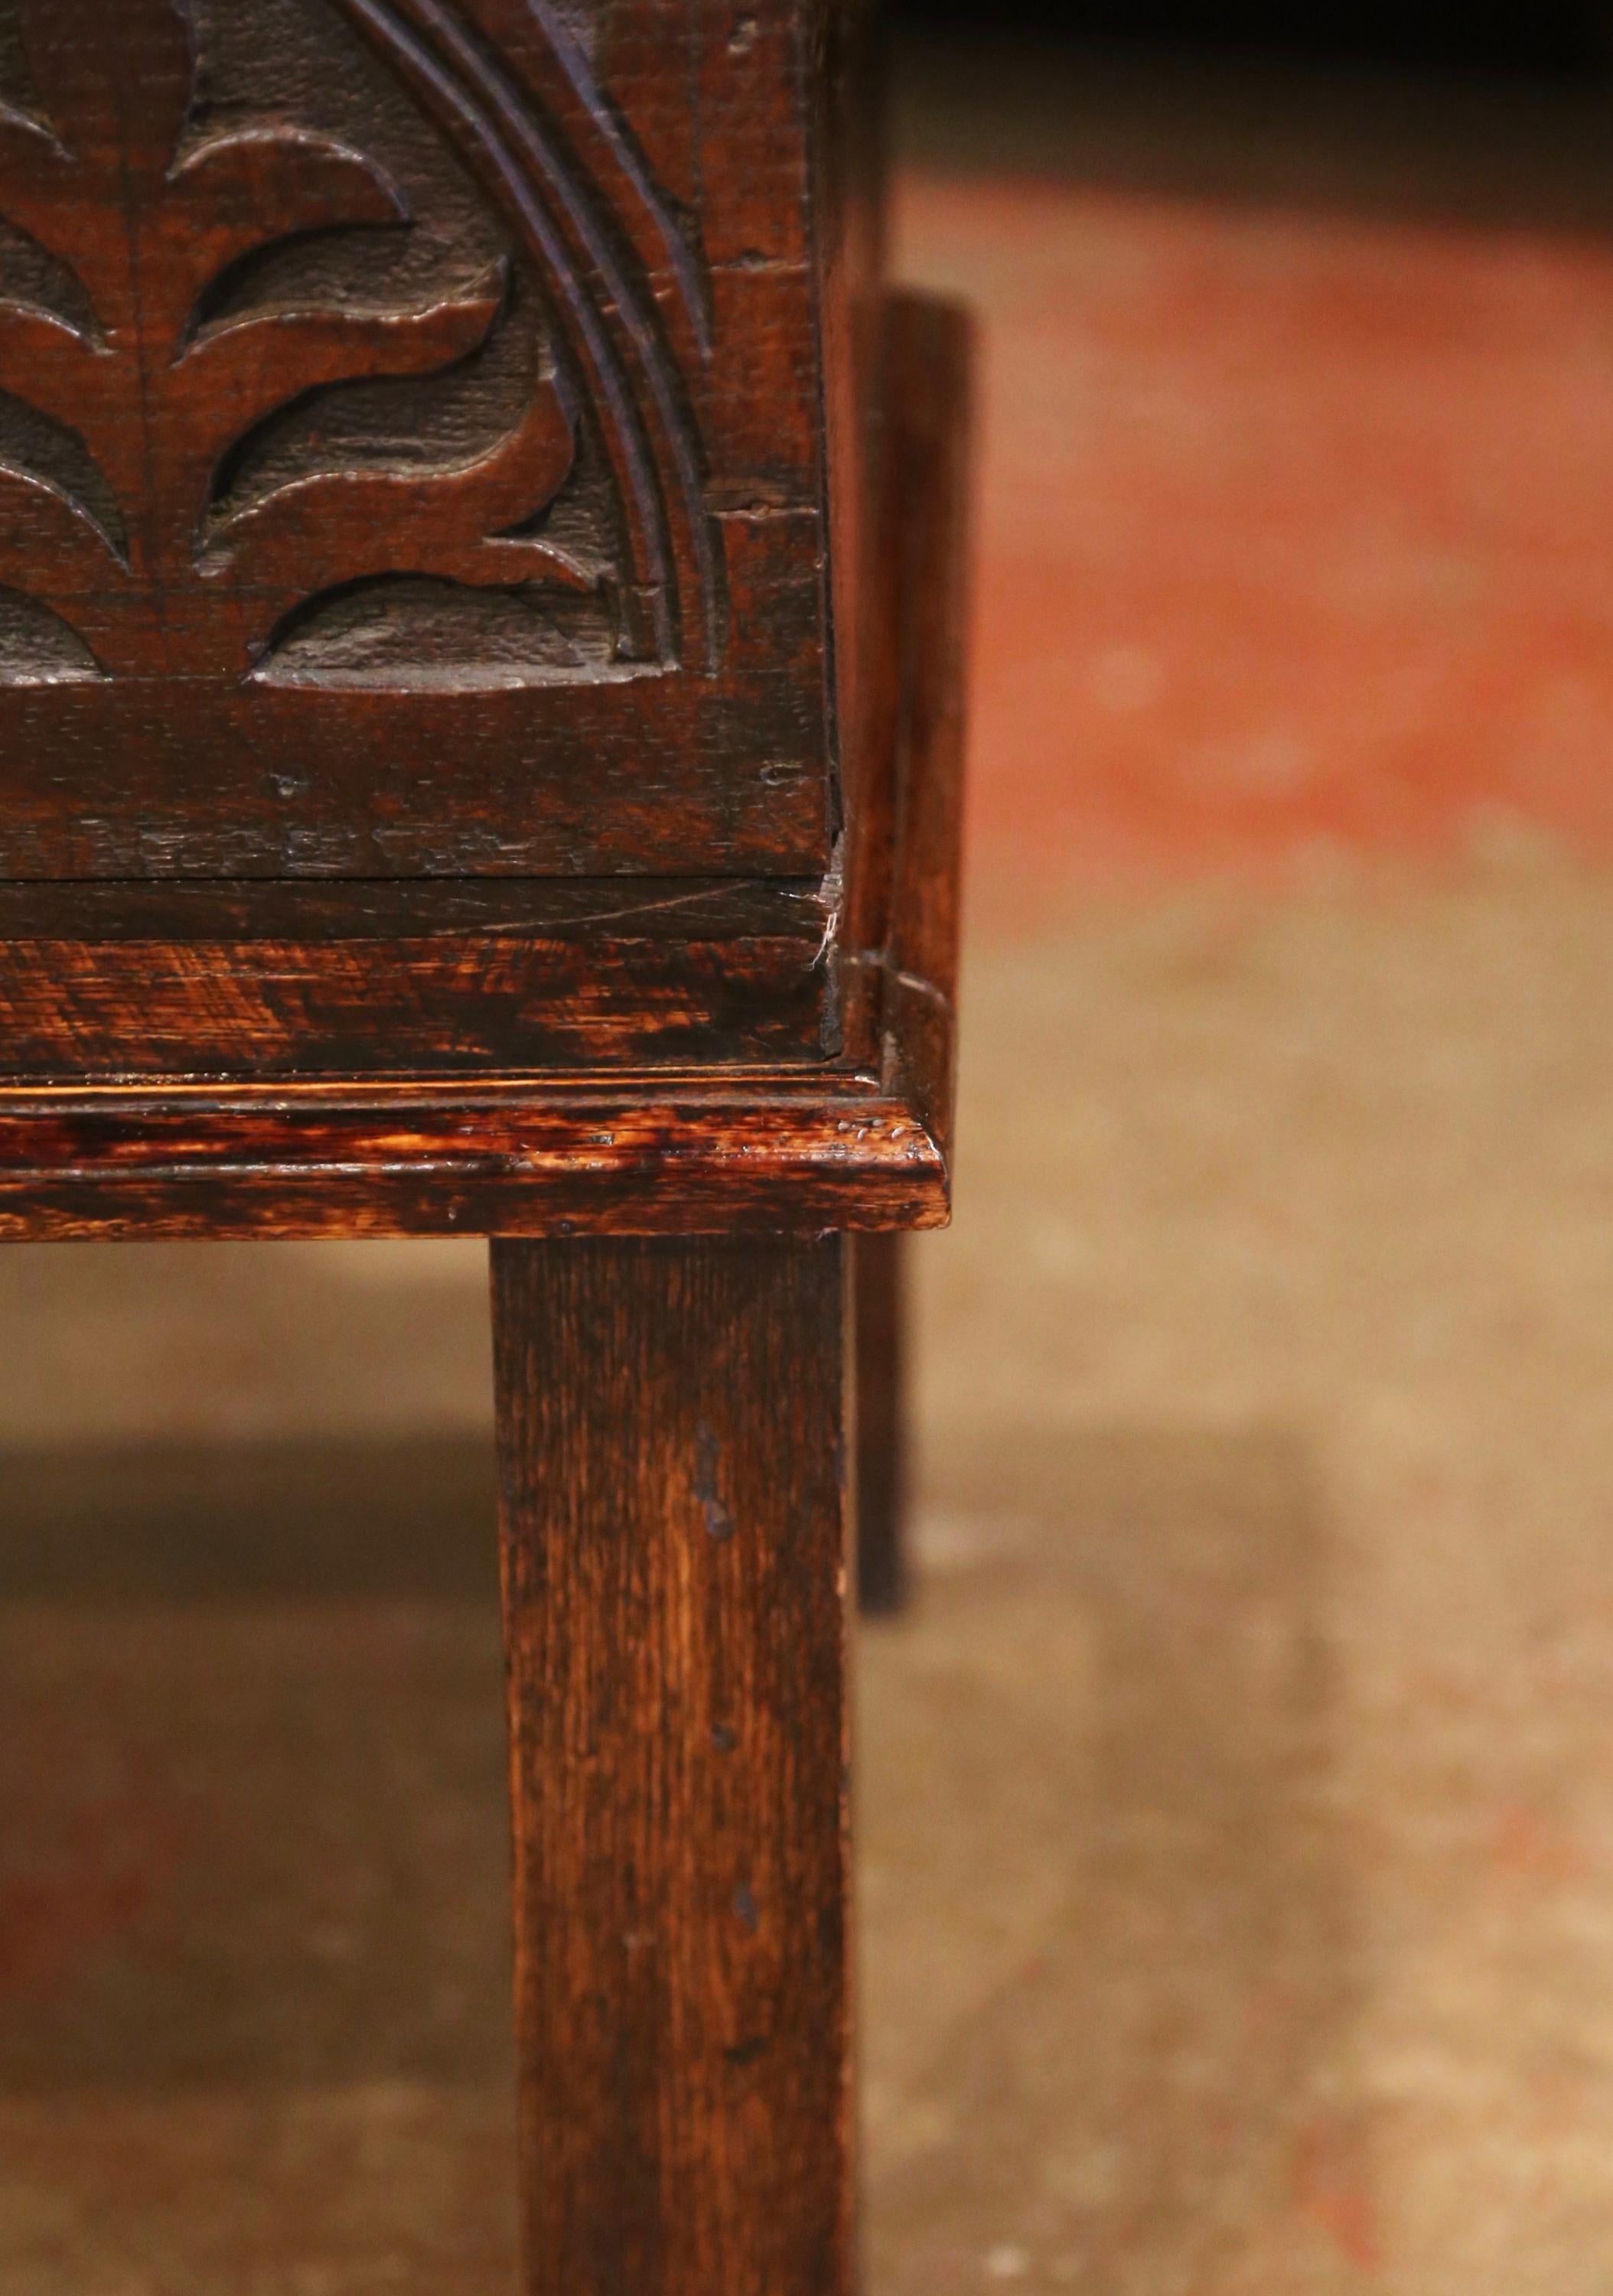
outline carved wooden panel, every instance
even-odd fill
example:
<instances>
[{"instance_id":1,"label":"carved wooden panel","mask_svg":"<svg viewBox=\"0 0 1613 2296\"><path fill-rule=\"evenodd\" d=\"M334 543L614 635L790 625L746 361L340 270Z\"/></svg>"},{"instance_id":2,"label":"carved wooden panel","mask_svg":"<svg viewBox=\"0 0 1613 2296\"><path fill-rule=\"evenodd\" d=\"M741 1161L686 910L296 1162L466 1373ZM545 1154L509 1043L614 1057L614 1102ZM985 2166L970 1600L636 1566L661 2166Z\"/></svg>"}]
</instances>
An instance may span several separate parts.
<instances>
[{"instance_id":1,"label":"carved wooden panel","mask_svg":"<svg viewBox=\"0 0 1613 2296\"><path fill-rule=\"evenodd\" d=\"M160 673L376 686L621 675L704 652L715 636L715 584L685 410L656 344L647 365L665 409L691 574L686 625L667 521L597 313L539 202L550 176L538 119L515 109L514 139L494 138L513 92L494 69L458 54L460 27L443 7L292 0L12 0L0 151L0 564L12 594L0 679L21 684ZM409 99L409 82L486 140L513 206L508 226L497 217ZM552 180L585 234L598 224L563 177ZM397 66L396 78L362 53L356 33Z\"/></svg>"},{"instance_id":2,"label":"carved wooden panel","mask_svg":"<svg viewBox=\"0 0 1613 2296\"><path fill-rule=\"evenodd\" d=\"M811 872L827 865L836 812L829 590L831 471L821 413L837 282L835 191L811 93L824 12L807 0L671 8L655 0L0 0L0 875L16 879Z\"/></svg>"}]
</instances>

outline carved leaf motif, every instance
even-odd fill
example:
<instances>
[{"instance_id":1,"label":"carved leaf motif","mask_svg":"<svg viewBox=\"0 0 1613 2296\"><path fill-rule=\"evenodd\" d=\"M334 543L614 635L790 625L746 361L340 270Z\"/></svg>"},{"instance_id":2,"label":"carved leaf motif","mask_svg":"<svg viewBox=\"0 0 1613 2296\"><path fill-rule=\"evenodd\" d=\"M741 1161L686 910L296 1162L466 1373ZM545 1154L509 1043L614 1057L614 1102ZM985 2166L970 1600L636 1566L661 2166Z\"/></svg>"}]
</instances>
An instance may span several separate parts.
<instances>
[{"instance_id":1,"label":"carved leaf motif","mask_svg":"<svg viewBox=\"0 0 1613 2296\"><path fill-rule=\"evenodd\" d=\"M397 577L503 590L539 583L561 594L598 590L602 567L532 530L573 473L577 432L569 398L506 258L436 275L416 259L416 217L384 166L353 140L275 114L210 108L200 72L198 0L0 0L0 596L25 595L37 612L11 615L0 650L0 680L252 674L323 594ZM27 633L61 627L66 636L29 652Z\"/></svg>"}]
</instances>

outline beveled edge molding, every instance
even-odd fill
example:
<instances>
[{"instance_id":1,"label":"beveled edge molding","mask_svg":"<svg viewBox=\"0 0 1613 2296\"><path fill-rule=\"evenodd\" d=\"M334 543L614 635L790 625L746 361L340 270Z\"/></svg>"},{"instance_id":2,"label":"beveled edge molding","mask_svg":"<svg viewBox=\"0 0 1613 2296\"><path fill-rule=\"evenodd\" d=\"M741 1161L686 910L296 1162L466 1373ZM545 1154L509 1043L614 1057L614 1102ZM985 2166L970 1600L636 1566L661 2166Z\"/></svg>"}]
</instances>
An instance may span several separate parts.
<instances>
[{"instance_id":1,"label":"beveled edge molding","mask_svg":"<svg viewBox=\"0 0 1613 2296\"><path fill-rule=\"evenodd\" d=\"M760 1071L749 1078L599 1086L558 1080L452 1095L130 1095L104 1090L0 1107L0 1240L687 1234L943 1226L949 1214L949 1174L942 1147L909 1103L866 1078L845 1076L809 1087Z\"/></svg>"}]
</instances>

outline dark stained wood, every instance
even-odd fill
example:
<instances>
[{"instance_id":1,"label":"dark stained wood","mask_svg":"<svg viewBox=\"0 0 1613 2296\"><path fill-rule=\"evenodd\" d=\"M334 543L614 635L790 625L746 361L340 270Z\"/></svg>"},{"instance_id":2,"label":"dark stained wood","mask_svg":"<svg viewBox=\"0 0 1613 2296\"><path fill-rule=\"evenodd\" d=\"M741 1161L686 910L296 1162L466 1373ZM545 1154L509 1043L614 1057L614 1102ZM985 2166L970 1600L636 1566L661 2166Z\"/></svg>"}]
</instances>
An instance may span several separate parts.
<instances>
[{"instance_id":1,"label":"dark stained wood","mask_svg":"<svg viewBox=\"0 0 1613 2296\"><path fill-rule=\"evenodd\" d=\"M843 1038L849 1057L864 1062L878 1058L881 1034L883 969L893 902L903 681L908 674L909 610L901 587L905 504L897 483L901 461L890 439L891 425L901 421L901 373L888 356L895 298L886 299L883 339L888 348L882 370L891 401L882 418L882 446L875 488L865 519L864 547L869 552L868 633L863 645L862 756L843 846L839 945Z\"/></svg>"},{"instance_id":2,"label":"dark stained wood","mask_svg":"<svg viewBox=\"0 0 1613 2296\"><path fill-rule=\"evenodd\" d=\"M835 1239L748 1244L639 1242L494 1246L494 1296L511 1721L526 2296L851 2296L854 2211L848 1939L846 1342L845 1245Z\"/></svg>"},{"instance_id":3,"label":"dark stained wood","mask_svg":"<svg viewBox=\"0 0 1613 2296\"><path fill-rule=\"evenodd\" d=\"M896 853L884 866L894 902L877 946L832 951L844 1000L879 1013L867 1054L803 1073L775 1065L589 1082L582 1071L438 1086L377 1085L366 1094L315 1086L0 1089L0 1236L270 1235L722 1232L820 1226L876 1229L943 1224L949 1205L957 943L956 870L960 817L964 586L953 564L963 538L969 371L967 331L952 315L912 313L897 328L891 418L900 448L914 564L901 594Z\"/></svg>"},{"instance_id":4,"label":"dark stained wood","mask_svg":"<svg viewBox=\"0 0 1613 2296\"><path fill-rule=\"evenodd\" d=\"M956 313L885 293L872 0L7 0L0 7L0 1239L489 1234L493 1245L504 1590L508 1637L526 2296L850 2296L854 2277L846 1628L857 1490L868 1513L864 1592L888 1603L901 1577L899 1229L943 1224L951 1192L970 347ZM852 1265L860 1248L860 1442L854 1438Z\"/></svg>"},{"instance_id":5,"label":"dark stained wood","mask_svg":"<svg viewBox=\"0 0 1613 2296\"><path fill-rule=\"evenodd\" d=\"M0 886L0 1077L65 1080L116 1075L303 1077L508 1072L563 1067L816 1061L834 1052L836 1021L828 961L829 916L810 882L516 884L472 881L453 884L118 886Z\"/></svg>"},{"instance_id":6,"label":"dark stained wood","mask_svg":"<svg viewBox=\"0 0 1613 2296\"><path fill-rule=\"evenodd\" d=\"M867 453L837 447L840 406L867 433L874 390L859 360L872 299L871 197L839 156L854 77L828 60L853 49L863 0L785 0L757 10L621 0L12 0L0 62L0 878L825 873L843 814L836 663L852 680L861 636L828 537L855 529ZM847 611L832 646L831 588Z\"/></svg>"},{"instance_id":7,"label":"dark stained wood","mask_svg":"<svg viewBox=\"0 0 1613 2296\"><path fill-rule=\"evenodd\" d=\"M900 659L892 893L883 966L885 1041L895 1049L915 1105L949 1151L954 1107L971 582L974 332L968 315L955 305L915 294L892 299L892 490L901 508L901 546L896 567Z\"/></svg>"},{"instance_id":8,"label":"dark stained wood","mask_svg":"<svg viewBox=\"0 0 1613 2296\"><path fill-rule=\"evenodd\" d=\"M949 1169L930 1133L871 1076L737 1072L726 1086L693 1075L622 1079L616 1086L580 1078L398 1103L383 1088L333 1101L302 1088L221 1100L203 1087L161 1100L99 1092L29 1096L29 1112L0 1115L0 1240L475 1234L542 1235L771 1233L790 1229L942 1226L950 1216Z\"/></svg>"},{"instance_id":9,"label":"dark stained wood","mask_svg":"<svg viewBox=\"0 0 1613 2296\"><path fill-rule=\"evenodd\" d=\"M248 1065L258 1077L539 1070L587 1061L602 1069L665 1062L810 1060L822 1056L826 1013L825 983L812 947L793 943L686 944L670 964L664 942L584 946L484 936L416 940L150 944L42 941L0 943L0 996L8 1021L0 1046L0 1076L72 1078L84 1072L237 1076Z\"/></svg>"},{"instance_id":10,"label":"dark stained wood","mask_svg":"<svg viewBox=\"0 0 1613 2296\"><path fill-rule=\"evenodd\" d=\"M850 1057L866 1060L882 1045L930 1080L932 1118L950 1119L958 970L969 642L975 339L969 315L939 298L899 292L887 300L884 371L887 393L876 592L885 609L875 623L874 758L848 838L842 942L844 1039Z\"/></svg>"},{"instance_id":11,"label":"dark stained wood","mask_svg":"<svg viewBox=\"0 0 1613 2296\"><path fill-rule=\"evenodd\" d=\"M887 274L883 12L876 0L842 0L820 10L821 45L813 86L820 114L815 140L824 362L823 434L832 514L830 569L836 731L838 742L837 828L844 854L846 832L866 802L866 791L884 773L889 663L889 592L884 565Z\"/></svg>"},{"instance_id":12,"label":"dark stained wood","mask_svg":"<svg viewBox=\"0 0 1613 2296\"><path fill-rule=\"evenodd\" d=\"M620 941L704 942L795 938L819 948L835 918L819 879L631 879L305 880L301 881L198 880L177 885L146 881L0 882L0 940L172 941L423 939L476 931L599 947Z\"/></svg>"},{"instance_id":13,"label":"dark stained wood","mask_svg":"<svg viewBox=\"0 0 1613 2296\"><path fill-rule=\"evenodd\" d=\"M857 1384L858 1535L858 1587L860 1607L869 1616L889 1616L902 1608L909 1592L907 1413L906 1237L899 1232L862 1234L856 1238L853 1258Z\"/></svg>"}]
</instances>

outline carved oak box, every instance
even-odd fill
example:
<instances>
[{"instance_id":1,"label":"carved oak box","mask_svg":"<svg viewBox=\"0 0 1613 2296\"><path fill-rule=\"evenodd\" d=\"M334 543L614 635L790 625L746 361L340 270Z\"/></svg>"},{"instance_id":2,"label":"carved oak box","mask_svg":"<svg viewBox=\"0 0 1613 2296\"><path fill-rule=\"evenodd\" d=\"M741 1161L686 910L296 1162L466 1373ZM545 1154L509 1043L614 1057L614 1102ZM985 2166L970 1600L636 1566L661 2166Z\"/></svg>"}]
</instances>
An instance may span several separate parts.
<instances>
[{"instance_id":1,"label":"carved oak box","mask_svg":"<svg viewBox=\"0 0 1613 2296\"><path fill-rule=\"evenodd\" d=\"M821 1060L839 1041L832 962L837 842L862 769L870 620L858 606L868 549L876 362L875 201L857 181L860 7L835 0L0 0L0 1078L28 1078L460 1073L590 1062Z\"/></svg>"}]
</instances>

